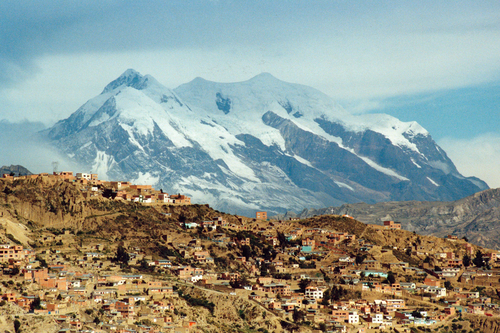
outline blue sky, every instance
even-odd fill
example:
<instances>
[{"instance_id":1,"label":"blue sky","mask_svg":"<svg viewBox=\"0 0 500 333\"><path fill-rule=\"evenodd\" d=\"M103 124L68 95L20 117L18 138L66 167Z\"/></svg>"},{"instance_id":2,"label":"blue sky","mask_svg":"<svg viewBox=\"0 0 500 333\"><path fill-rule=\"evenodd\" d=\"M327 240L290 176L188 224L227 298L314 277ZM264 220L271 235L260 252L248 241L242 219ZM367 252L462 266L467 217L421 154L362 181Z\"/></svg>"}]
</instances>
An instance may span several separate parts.
<instances>
[{"instance_id":1,"label":"blue sky","mask_svg":"<svg viewBox=\"0 0 500 333\"><path fill-rule=\"evenodd\" d=\"M447 152L463 174L479 176L493 187L500 187L500 176L495 170L500 162L499 106L500 64L500 2L496 1L302 1L294 0L272 1L189 0L167 1L74 1L62 0L40 1L0 1L0 118L15 122L26 119L50 125L59 119L67 117L88 99L100 93L104 86L129 67L151 75L171 89L200 75L208 80L230 82L246 80L262 72L269 72L280 79L312 86L331 96L352 113L385 112L404 120L415 120L425 127ZM9 155L3 150L4 161Z\"/></svg>"},{"instance_id":2,"label":"blue sky","mask_svg":"<svg viewBox=\"0 0 500 333\"><path fill-rule=\"evenodd\" d=\"M397 96L384 99L380 106L368 112L379 112L388 113L404 121L417 121L425 127L435 139L458 136L463 139L470 139L488 132L494 133L500 131L500 82L495 81L490 83L440 91L410 95Z\"/></svg>"}]
</instances>

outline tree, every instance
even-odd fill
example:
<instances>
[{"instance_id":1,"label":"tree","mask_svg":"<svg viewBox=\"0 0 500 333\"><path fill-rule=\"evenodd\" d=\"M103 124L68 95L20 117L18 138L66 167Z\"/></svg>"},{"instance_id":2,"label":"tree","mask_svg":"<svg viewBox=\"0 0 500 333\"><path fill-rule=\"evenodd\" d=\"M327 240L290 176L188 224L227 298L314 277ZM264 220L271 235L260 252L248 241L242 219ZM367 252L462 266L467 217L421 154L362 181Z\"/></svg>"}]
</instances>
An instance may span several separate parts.
<instances>
[{"instance_id":1,"label":"tree","mask_svg":"<svg viewBox=\"0 0 500 333\"><path fill-rule=\"evenodd\" d=\"M41 301L39 297L36 297L33 302L32 302L30 306L30 310L32 311L36 309L37 310L41 309Z\"/></svg>"},{"instance_id":2,"label":"tree","mask_svg":"<svg viewBox=\"0 0 500 333\"><path fill-rule=\"evenodd\" d=\"M145 271L149 271L153 270L153 269L143 257L138 263L139 263L140 270Z\"/></svg>"},{"instance_id":3,"label":"tree","mask_svg":"<svg viewBox=\"0 0 500 333\"><path fill-rule=\"evenodd\" d=\"M285 248L288 243L288 241L283 232L277 232L277 236L279 243L280 241L280 246L281 248Z\"/></svg>"},{"instance_id":4,"label":"tree","mask_svg":"<svg viewBox=\"0 0 500 333\"><path fill-rule=\"evenodd\" d=\"M128 265L129 259L130 261L130 256L122 245L119 245L117 249L115 260L123 264L124 265Z\"/></svg>"},{"instance_id":5,"label":"tree","mask_svg":"<svg viewBox=\"0 0 500 333\"><path fill-rule=\"evenodd\" d=\"M250 247L248 245L244 245L243 247L242 245L242 256L246 258L247 262L251 255L251 251L252 252Z\"/></svg>"},{"instance_id":6,"label":"tree","mask_svg":"<svg viewBox=\"0 0 500 333\"><path fill-rule=\"evenodd\" d=\"M12 276L20 274L18 273L20 272L18 267L16 266L14 267L10 270L10 274L8 275Z\"/></svg>"},{"instance_id":7,"label":"tree","mask_svg":"<svg viewBox=\"0 0 500 333\"><path fill-rule=\"evenodd\" d=\"M17 318L14 322L14 329L16 333L18 333L20 330L21 323Z\"/></svg>"},{"instance_id":8,"label":"tree","mask_svg":"<svg viewBox=\"0 0 500 333\"><path fill-rule=\"evenodd\" d=\"M462 238L465 242L469 242L468 238L465 236L462 237Z\"/></svg>"},{"instance_id":9,"label":"tree","mask_svg":"<svg viewBox=\"0 0 500 333\"><path fill-rule=\"evenodd\" d=\"M246 318L245 311L243 309L239 309L241 310L238 310L239 315L242 320L245 320Z\"/></svg>"},{"instance_id":10,"label":"tree","mask_svg":"<svg viewBox=\"0 0 500 333\"><path fill-rule=\"evenodd\" d=\"M304 312L295 308L293 313L292 316L294 322L297 323L302 322L304 320L305 316Z\"/></svg>"},{"instance_id":11,"label":"tree","mask_svg":"<svg viewBox=\"0 0 500 333\"><path fill-rule=\"evenodd\" d=\"M264 276L263 277L267 276L269 272L268 272L270 268L270 264L264 262L260 264L260 276Z\"/></svg>"},{"instance_id":12,"label":"tree","mask_svg":"<svg viewBox=\"0 0 500 333\"><path fill-rule=\"evenodd\" d=\"M330 291L330 296L331 300L335 301L339 301L340 300L348 294L348 291L340 286L333 286Z\"/></svg>"},{"instance_id":13,"label":"tree","mask_svg":"<svg viewBox=\"0 0 500 333\"><path fill-rule=\"evenodd\" d=\"M301 279L298 284L300 289L300 292L305 293L305 289L311 284L311 281L308 279Z\"/></svg>"},{"instance_id":14,"label":"tree","mask_svg":"<svg viewBox=\"0 0 500 333\"><path fill-rule=\"evenodd\" d=\"M446 289L447 290L452 290L453 288L453 287L450 281L445 281L444 286Z\"/></svg>"},{"instance_id":15,"label":"tree","mask_svg":"<svg viewBox=\"0 0 500 333\"><path fill-rule=\"evenodd\" d=\"M238 278L230 281L230 286L234 289L240 289L249 284L250 283L247 277L245 276Z\"/></svg>"},{"instance_id":16,"label":"tree","mask_svg":"<svg viewBox=\"0 0 500 333\"><path fill-rule=\"evenodd\" d=\"M469 267L471 263L471 259L469 255L465 254L463 257L462 261L464 266L467 267Z\"/></svg>"},{"instance_id":17,"label":"tree","mask_svg":"<svg viewBox=\"0 0 500 333\"><path fill-rule=\"evenodd\" d=\"M116 196L118 194L111 189L105 189L102 194L103 197L108 198L114 199Z\"/></svg>"},{"instance_id":18,"label":"tree","mask_svg":"<svg viewBox=\"0 0 500 333\"><path fill-rule=\"evenodd\" d=\"M477 250L475 258L472 260L475 266L478 266L476 267L480 268L484 266L484 261L482 252L479 250Z\"/></svg>"},{"instance_id":19,"label":"tree","mask_svg":"<svg viewBox=\"0 0 500 333\"><path fill-rule=\"evenodd\" d=\"M325 290L323 294L323 298L321 304L327 306L329 305L329 302L331 297L331 293L330 289L326 289L328 290Z\"/></svg>"},{"instance_id":20,"label":"tree","mask_svg":"<svg viewBox=\"0 0 500 333\"><path fill-rule=\"evenodd\" d=\"M412 312L412 316L416 318L422 318L422 315L419 311L415 310Z\"/></svg>"},{"instance_id":21,"label":"tree","mask_svg":"<svg viewBox=\"0 0 500 333\"><path fill-rule=\"evenodd\" d=\"M394 284L396 281L396 279L394 274L391 270L390 272L389 270L387 279L390 285Z\"/></svg>"},{"instance_id":22,"label":"tree","mask_svg":"<svg viewBox=\"0 0 500 333\"><path fill-rule=\"evenodd\" d=\"M270 261L275 259L277 255L277 252L270 246L268 246L264 248L263 252L263 256L265 260ZM291 256L290 259L292 258Z\"/></svg>"},{"instance_id":23,"label":"tree","mask_svg":"<svg viewBox=\"0 0 500 333\"><path fill-rule=\"evenodd\" d=\"M356 265L361 265L366 258L366 255L357 254L355 260Z\"/></svg>"}]
</instances>

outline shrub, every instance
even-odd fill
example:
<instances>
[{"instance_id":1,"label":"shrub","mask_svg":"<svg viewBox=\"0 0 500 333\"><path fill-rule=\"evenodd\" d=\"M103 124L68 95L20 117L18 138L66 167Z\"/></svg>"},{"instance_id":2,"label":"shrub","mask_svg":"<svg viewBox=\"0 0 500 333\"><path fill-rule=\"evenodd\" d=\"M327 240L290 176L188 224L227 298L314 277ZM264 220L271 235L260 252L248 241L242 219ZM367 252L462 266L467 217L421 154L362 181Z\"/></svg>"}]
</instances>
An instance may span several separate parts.
<instances>
[{"instance_id":1,"label":"shrub","mask_svg":"<svg viewBox=\"0 0 500 333\"><path fill-rule=\"evenodd\" d=\"M23 244L18 240L11 234L9 233L10 234L6 234L7 239L8 238L16 244L21 245Z\"/></svg>"},{"instance_id":2,"label":"shrub","mask_svg":"<svg viewBox=\"0 0 500 333\"><path fill-rule=\"evenodd\" d=\"M21 322L20 321L16 319L14 322L14 329L16 333L20 332L20 331Z\"/></svg>"},{"instance_id":3,"label":"shrub","mask_svg":"<svg viewBox=\"0 0 500 333\"><path fill-rule=\"evenodd\" d=\"M191 306L201 306L206 308L211 312L212 316L215 308L215 304L205 299L201 299L193 297L187 294L184 294L179 291L178 293L180 297L181 297Z\"/></svg>"},{"instance_id":4,"label":"shrub","mask_svg":"<svg viewBox=\"0 0 500 333\"><path fill-rule=\"evenodd\" d=\"M240 309L239 311L238 309L238 313L241 319L244 320L245 320L246 316L244 310Z\"/></svg>"}]
</instances>

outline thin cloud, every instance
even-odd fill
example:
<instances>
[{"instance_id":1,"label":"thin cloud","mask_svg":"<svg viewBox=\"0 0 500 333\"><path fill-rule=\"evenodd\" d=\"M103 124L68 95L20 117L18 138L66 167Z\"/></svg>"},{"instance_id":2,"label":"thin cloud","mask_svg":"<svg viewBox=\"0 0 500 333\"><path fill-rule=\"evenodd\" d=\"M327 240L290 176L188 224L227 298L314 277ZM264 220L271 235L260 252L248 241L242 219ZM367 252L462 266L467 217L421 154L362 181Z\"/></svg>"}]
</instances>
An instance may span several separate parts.
<instances>
[{"instance_id":1,"label":"thin cloud","mask_svg":"<svg viewBox=\"0 0 500 333\"><path fill-rule=\"evenodd\" d=\"M489 133L467 140L447 137L438 141L439 145L446 151L448 155L454 162L460 172L466 176L475 176L487 182L490 187L495 188L500 187L500 174L497 167L500 163L500 135L497 133Z\"/></svg>"},{"instance_id":2,"label":"thin cloud","mask_svg":"<svg viewBox=\"0 0 500 333\"><path fill-rule=\"evenodd\" d=\"M142 2L102 1L71 2L59 1L21 1L0 3L0 44L4 46L0 50L0 117L18 121L25 117L49 124L69 115L127 68L134 68L145 74L151 74L168 87L173 88L198 76L215 81L238 81L248 79L262 72L269 72L283 80L312 86L347 104L358 105L359 113L388 97L455 88L497 80L500 74L500 2L455 1L445 4L432 2L392 1L373 2L357 1L322 1L307 3L300 1L255 2L247 5L237 1L148 1L146 5Z\"/></svg>"},{"instance_id":3,"label":"thin cloud","mask_svg":"<svg viewBox=\"0 0 500 333\"><path fill-rule=\"evenodd\" d=\"M0 166L21 165L25 167L33 173L52 172L52 162L58 162L60 170L81 170L76 163L70 161L55 150L39 138L36 133L44 128L43 124L26 121L15 123L4 121L0 121L0 141L2 144L0 147Z\"/></svg>"}]
</instances>

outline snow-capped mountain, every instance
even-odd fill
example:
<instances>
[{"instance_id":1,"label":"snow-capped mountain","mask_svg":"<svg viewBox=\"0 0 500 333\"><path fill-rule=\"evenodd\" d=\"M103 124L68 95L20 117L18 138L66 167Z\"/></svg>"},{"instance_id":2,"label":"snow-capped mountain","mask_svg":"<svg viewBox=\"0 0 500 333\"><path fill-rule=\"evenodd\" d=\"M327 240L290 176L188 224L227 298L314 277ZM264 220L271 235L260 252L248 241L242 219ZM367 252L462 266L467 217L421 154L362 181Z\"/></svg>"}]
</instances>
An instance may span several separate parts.
<instances>
[{"instance_id":1,"label":"snow-capped mountain","mask_svg":"<svg viewBox=\"0 0 500 333\"><path fill-rule=\"evenodd\" d=\"M173 90L166 88L149 75L144 76L133 70L128 70L107 86L100 95L88 101L67 119L60 121L45 133L64 153L104 179L127 180L137 183L148 183L172 193L180 192L192 196L194 202L205 203L230 213L252 214L257 210L266 210L273 213L363 201L374 202L393 200L455 200L487 188L487 184L476 178L464 178L457 170L446 154L432 139L428 132L415 122L406 123L385 114L354 116L345 111L328 96L310 87L283 82L266 73L240 83L217 83L198 78Z\"/></svg>"}]
</instances>

